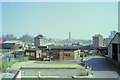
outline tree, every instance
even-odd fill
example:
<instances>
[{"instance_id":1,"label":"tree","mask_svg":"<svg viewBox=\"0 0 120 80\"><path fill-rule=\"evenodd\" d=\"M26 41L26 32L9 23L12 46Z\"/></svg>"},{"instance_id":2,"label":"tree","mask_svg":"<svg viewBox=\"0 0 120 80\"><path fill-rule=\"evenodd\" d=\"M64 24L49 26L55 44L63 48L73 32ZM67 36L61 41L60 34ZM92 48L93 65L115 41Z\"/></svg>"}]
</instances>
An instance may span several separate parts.
<instances>
[{"instance_id":1,"label":"tree","mask_svg":"<svg viewBox=\"0 0 120 80\"><path fill-rule=\"evenodd\" d=\"M26 34L19 38L19 40L20 40L27 43L32 43L34 38L30 35L28 34Z\"/></svg>"},{"instance_id":2,"label":"tree","mask_svg":"<svg viewBox=\"0 0 120 80\"><path fill-rule=\"evenodd\" d=\"M8 34L6 35L2 35L2 39L3 41L12 40L17 40L17 36L16 38L13 34Z\"/></svg>"}]
</instances>

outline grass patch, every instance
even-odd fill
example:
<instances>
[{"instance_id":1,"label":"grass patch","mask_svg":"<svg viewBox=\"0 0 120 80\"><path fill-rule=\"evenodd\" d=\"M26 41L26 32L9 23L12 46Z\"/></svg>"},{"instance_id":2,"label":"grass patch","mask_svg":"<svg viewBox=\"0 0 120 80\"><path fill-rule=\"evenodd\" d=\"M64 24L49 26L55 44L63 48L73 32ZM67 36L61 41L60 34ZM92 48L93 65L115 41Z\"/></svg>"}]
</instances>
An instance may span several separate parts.
<instances>
[{"instance_id":1,"label":"grass patch","mask_svg":"<svg viewBox=\"0 0 120 80\"><path fill-rule=\"evenodd\" d=\"M86 72L88 73L82 73L78 75L75 76L89 76L90 74L90 72Z\"/></svg>"},{"instance_id":2,"label":"grass patch","mask_svg":"<svg viewBox=\"0 0 120 80\"><path fill-rule=\"evenodd\" d=\"M19 62L28 62L28 60L26 61L16 61Z\"/></svg>"}]
</instances>

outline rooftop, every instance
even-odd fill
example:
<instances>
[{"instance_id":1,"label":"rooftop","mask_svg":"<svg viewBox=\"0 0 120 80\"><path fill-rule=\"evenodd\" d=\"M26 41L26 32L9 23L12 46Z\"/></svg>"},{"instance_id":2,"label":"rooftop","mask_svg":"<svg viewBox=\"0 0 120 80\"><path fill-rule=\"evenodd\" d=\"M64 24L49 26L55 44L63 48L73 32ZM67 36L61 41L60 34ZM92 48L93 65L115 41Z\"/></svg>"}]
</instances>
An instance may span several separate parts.
<instances>
[{"instance_id":1,"label":"rooftop","mask_svg":"<svg viewBox=\"0 0 120 80\"><path fill-rule=\"evenodd\" d=\"M101 34L97 34L92 37L96 37L103 36Z\"/></svg>"},{"instance_id":2,"label":"rooftop","mask_svg":"<svg viewBox=\"0 0 120 80\"><path fill-rule=\"evenodd\" d=\"M43 35L42 34L38 34L35 38L40 38L38 39L43 38Z\"/></svg>"},{"instance_id":3,"label":"rooftop","mask_svg":"<svg viewBox=\"0 0 120 80\"><path fill-rule=\"evenodd\" d=\"M6 41L3 43L16 43L20 41L18 41Z\"/></svg>"}]
</instances>

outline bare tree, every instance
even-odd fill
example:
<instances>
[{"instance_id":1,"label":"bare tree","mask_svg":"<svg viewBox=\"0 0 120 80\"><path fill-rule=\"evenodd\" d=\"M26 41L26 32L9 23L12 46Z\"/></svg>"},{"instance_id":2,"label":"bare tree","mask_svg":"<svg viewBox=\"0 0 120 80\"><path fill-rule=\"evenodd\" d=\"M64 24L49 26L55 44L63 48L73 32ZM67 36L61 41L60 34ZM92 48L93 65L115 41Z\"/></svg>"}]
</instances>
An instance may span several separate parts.
<instances>
[{"instance_id":1,"label":"bare tree","mask_svg":"<svg viewBox=\"0 0 120 80\"><path fill-rule=\"evenodd\" d=\"M17 40L17 36L16 38L13 34L8 34L6 35L2 35L2 39L3 41L12 40Z\"/></svg>"}]
</instances>

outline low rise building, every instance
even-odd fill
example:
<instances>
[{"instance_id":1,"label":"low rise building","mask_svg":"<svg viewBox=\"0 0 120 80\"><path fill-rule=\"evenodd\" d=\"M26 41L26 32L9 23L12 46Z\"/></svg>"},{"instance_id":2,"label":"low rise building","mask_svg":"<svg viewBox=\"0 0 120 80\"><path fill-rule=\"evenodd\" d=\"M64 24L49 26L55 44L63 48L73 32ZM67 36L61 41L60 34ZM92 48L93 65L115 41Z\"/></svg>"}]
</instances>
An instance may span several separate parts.
<instances>
[{"instance_id":1,"label":"low rise building","mask_svg":"<svg viewBox=\"0 0 120 80\"><path fill-rule=\"evenodd\" d=\"M40 50L42 49L27 49L25 52L26 56L29 56L31 60L32 59L37 60L38 59L43 60L41 59L48 58L53 61L55 60L56 61L68 60L72 60L76 59L80 57L80 50L74 48L72 49L73 48L63 47L58 47L60 48L56 47L57 48L53 47L50 47L48 48Z\"/></svg>"},{"instance_id":2,"label":"low rise building","mask_svg":"<svg viewBox=\"0 0 120 80\"><path fill-rule=\"evenodd\" d=\"M7 49L11 49L22 48L24 46L24 42L20 41L5 41L4 43L3 41L2 48Z\"/></svg>"}]
</instances>

